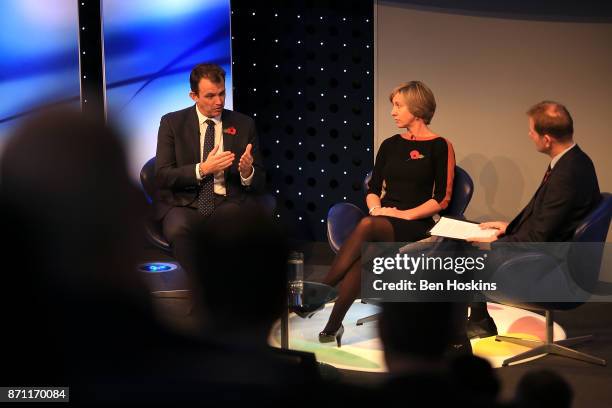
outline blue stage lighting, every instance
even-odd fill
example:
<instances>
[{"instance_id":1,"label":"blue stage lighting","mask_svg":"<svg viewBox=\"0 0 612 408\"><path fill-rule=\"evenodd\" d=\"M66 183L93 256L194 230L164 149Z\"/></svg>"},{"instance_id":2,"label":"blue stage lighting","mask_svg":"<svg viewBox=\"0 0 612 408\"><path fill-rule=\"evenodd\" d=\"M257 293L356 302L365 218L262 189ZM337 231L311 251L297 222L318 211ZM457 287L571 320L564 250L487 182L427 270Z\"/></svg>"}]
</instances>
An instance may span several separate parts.
<instances>
[{"instance_id":1,"label":"blue stage lighting","mask_svg":"<svg viewBox=\"0 0 612 408\"><path fill-rule=\"evenodd\" d=\"M172 263L158 262L149 262L151 263L146 263L139 265L138 269L142 272L155 273L168 272L177 269L177 265Z\"/></svg>"}]
</instances>

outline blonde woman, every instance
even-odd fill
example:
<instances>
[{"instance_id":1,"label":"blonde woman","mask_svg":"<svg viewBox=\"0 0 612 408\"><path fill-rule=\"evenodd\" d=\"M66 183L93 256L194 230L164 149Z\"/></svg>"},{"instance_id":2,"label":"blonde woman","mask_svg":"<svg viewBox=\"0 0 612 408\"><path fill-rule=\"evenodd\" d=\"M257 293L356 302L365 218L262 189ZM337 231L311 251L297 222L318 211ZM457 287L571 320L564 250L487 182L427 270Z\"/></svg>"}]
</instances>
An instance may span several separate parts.
<instances>
[{"instance_id":1,"label":"blonde woman","mask_svg":"<svg viewBox=\"0 0 612 408\"><path fill-rule=\"evenodd\" d=\"M434 225L433 216L448 206L451 196L455 163L454 152L450 142L436 134L428 127L436 109L436 102L432 91L422 82L413 81L399 85L389 94L392 105L391 114L398 128L407 130L403 133L394 135L383 142L378 151L366 199L369 215L362 219L337 254L323 283L334 286L341 282L338 296L326 327L319 334L319 342L336 342L339 347L344 330L342 321L346 313L359 294L361 282L361 245L365 242L412 242L425 238L428 230ZM383 181L385 185L385 193L382 197Z\"/></svg>"}]
</instances>

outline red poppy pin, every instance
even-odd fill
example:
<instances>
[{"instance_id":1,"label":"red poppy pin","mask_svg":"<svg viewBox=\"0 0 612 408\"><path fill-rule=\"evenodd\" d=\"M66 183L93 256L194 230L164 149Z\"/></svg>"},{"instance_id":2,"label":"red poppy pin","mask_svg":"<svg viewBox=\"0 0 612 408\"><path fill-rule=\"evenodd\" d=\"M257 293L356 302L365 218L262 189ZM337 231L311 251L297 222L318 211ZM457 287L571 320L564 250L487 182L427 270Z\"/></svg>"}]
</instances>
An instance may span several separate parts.
<instances>
[{"instance_id":1,"label":"red poppy pin","mask_svg":"<svg viewBox=\"0 0 612 408\"><path fill-rule=\"evenodd\" d=\"M410 151L410 158L411 160L415 160L424 158L424 156L417 150L414 150Z\"/></svg>"},{"instance_id":2,"label":"red poppy pin","mask_svg":"<svg viewBox=\"0 0 612 408\"><path fill-rule=\"evenodd\" d=\"M237 132L235 127L230 127L223 130L223 133L225 133L229 135L235 135L236 133Z\"/></svg>"}]
</instances>

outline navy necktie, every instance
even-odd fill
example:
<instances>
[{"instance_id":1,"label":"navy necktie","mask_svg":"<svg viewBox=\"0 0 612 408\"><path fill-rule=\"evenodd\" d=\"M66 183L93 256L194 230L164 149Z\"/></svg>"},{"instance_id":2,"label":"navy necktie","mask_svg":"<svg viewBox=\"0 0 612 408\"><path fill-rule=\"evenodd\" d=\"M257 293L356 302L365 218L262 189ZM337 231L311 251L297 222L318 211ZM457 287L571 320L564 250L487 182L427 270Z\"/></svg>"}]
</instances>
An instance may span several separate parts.
<instances>
[{"instance_id":1,"label":"navy necktie","mask_svg":"<svg viewBox=\"0 0 612 408\"><path fill-rule=\"evenodd\" d=\"M206 216L210 215L214 209L214 174L206 174L201 181L198 202L198 211L201 215ZM206 120L207 127L204 138L202 160L205 161L214 147L215 131L215 123L211 119Z\"/></svg>"},{"instance_id":2,"label":"navy necktie","mask_svg":"<svg viewBox=\"0 0 612 408\"><path fill-rule=\"evenodd\" d=\"M549 165L544 176L542 181L541 184L542 185L546 183L550 175L551 171L552 170L550 165Z\"/></svg>"}]
</instances>

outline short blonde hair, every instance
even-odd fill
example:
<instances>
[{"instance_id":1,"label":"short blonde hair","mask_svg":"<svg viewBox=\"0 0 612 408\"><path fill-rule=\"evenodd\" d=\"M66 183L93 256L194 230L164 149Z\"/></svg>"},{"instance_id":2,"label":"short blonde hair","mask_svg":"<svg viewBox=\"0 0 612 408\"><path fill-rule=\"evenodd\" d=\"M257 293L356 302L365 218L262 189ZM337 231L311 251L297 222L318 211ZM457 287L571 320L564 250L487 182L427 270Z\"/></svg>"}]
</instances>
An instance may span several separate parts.
<instances>
[{"instance_id":1,"label":"short blonde hair","mask_svg":"<svg viewBox=\"0 0 612 408\"><path fill-rule=\"evenodd\" d=\"M412 81L401 84L393 89L388 99L393 103L393 98L400 92L408 106L409 111L416 117L421 118L426 124L430 124L436 109L436 102L433 93L430 88L420 81Z\"/></svg>"}]
</instances>

